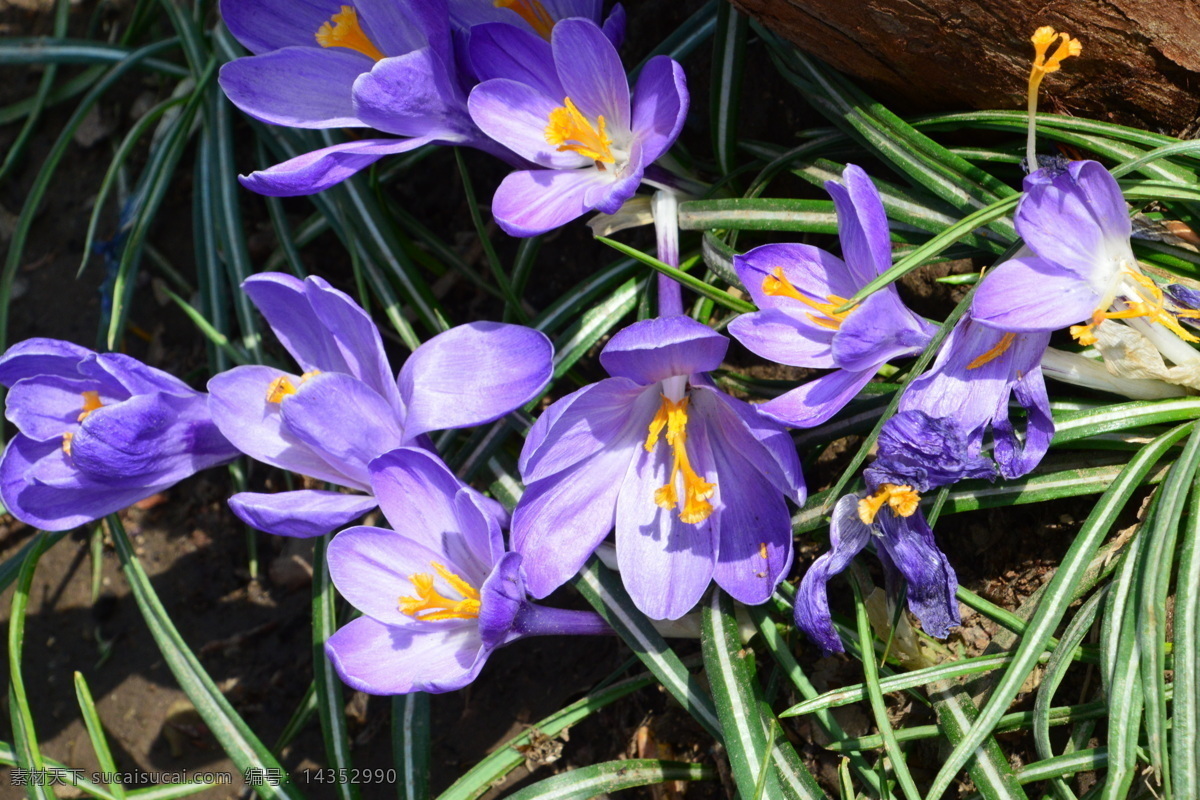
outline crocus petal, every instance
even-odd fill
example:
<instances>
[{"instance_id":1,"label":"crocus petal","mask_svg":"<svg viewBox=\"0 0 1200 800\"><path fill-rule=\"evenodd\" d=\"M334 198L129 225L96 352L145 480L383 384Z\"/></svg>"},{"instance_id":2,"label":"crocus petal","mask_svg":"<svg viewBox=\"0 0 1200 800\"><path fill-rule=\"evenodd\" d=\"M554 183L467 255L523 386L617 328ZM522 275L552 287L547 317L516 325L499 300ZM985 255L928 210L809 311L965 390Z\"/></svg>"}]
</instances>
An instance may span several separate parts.
<instances>
[{"instance_id":1,"label":"crocus petal","mask_svg":"<svg viewBox=\"0 0 1200 800\"><path fill-rule=\"evenodd\" d=\"M897 517L889 511L881 512L877 520L882 537L879 542L879 555L886 565L890 564L904 577L907 584L907 600L910 610L917 616L926 632L938 638L945 638L949 633L949 628L961 623L956 597L957 581L955 572L944 554L937 546L930 528L919 508L915 513L908 517Z\"/></svg>"},{"instance_id":2,"label":"crocus petal","mask_svg":"<svg viewBox=\"0 0 1200 800\"><path fill-rule=\"evenodd\" d=\"M826 181L825 187L833 199L837 216L839 235L843 256L856 284L861 287L892 266L890 236L886 214L878 192L868 176L861 168L851 164L844 169L841 183Z\"/></svg>"},{"instance_id":3,"label":"crocus petal","mask_svg":"<svg viewBox=\"0 0 1200 800\"><path fill-rule=\"evenodd\" d=\"M263 366L241 366L215 376L209 381L209 412L220 431L240 451L259 461L320 480L367 490L367 482L355 483L330 465L305 443L283 428L279 404L266 402L269 387L275 379L287 376L294 382L300 379L279 370Z\"/></svg>"},{"instance_id":4,"label":"crocus petal","mask_svg":"<svg viewBox=\"0 0 1200 800\"><path fill-rule=\"evenodd\" d=\"M416 137L409 139L369 139L337 144L301 155L266 169L239 176L239 180L244 187L260 194L270 196L299 196L317 193L337 184L385 156L410 151L434 141L453 143L449 138Z\"/></svg>"},{"instance_id":5,"label":"crocus petal","mask_svg":"<svg viewBox=\"0 0 1200 800\"><path fill-rule=\"evenodd\" d=\"M728 347L728 339L707 326L684 315L648 319L631 324L614 335L599 355L601 363L612 376L629 378L644 385L653 384L674 376L684 376L716 369L724 357Z\"/></svg>"},{"instance_id":6,"label":"crocus petal","mask_svg":"<svg viewBox=\"0 0 1200 800\"><path fill-rule=\"evenodd\" d=\"M831 348L833 332L801 323L793 316L777 308L768 308L763 311L741 315L730 322L728 328L730 334L753 353L774 362L787 365L821 369L836 367Z\"/></svg>"},{"instance_id":7,"label":"crocus petal","mask_svg":"<svg viewBox=\"0 0 1200 800\"><path fill-rule=\"evenodd\" d=\"M428 46L441 58L449 56L449 13L445 0L356 0L355 6L360 12L372 40L385 55L397 55Z\"/></svg>"},{"instance_id":8,"label":"crocus petal","mask_svg":"<svg viewBox=\"0 0 1200 800\"><path fill-rule=\"evenodd\" d=\"M240 0L221 0L220 7L222 21L237 40L250 51L257 54L295 45L316 46L315 35L321 26L340 10L341 0Z\"/></svg>"},{"instance_id":9,"label":"crocus petal","mask_svg":"<svg viewBox=\"0 0 1200 800\"><path fill-rule=\"evenodd\" d=\"M874 370L890 359L919 353L931 340L936 328L917 317L903 305L894 287L889 286L869 297L842 322L832 340L831 347L834 359L840 368L851 371Z\"/></svg>"},{"instance_id":10,"label":"crocus petal","mask_svg":"<svg viewBox=\"0 0 1200 800\"><path fill-rule=\"evenodd\" d=\"M758 406L762 413L788 426L798 428L810 428L827 421L855 397L870 380L876 369L859 372L838 370L806 383L797 388Z\"/></svg>"},{"instance_id":11,"label":"crocus petal","mask_svg":"<svg viewBox=\"0 0 1200 800\"><path fill-rule=\"evenodd\" d=\"M634 440L601 451L568 469L528 485L513 514L511 537L512 548L523 555L527 591L535 598L545 597L576 574L590 555L613 527L618 493L630 464L641 446L640 441Z\"/></svg>"},{"instance_id":12,"label":"crocus petal","mask_svg":"<svg viewBox=\"0 0 1200 800\"><path fill-rule=\"evenodd\" d=\"M739 455L737 448L725 446L710 434L717 478L717 496L722 508L713 516L718 540L718 556L713 574L714 580L737 601L751 605L765 603L790 570L793 556L791 519L783 495L759 470L756 463Z\"/></svg>"},{"instance_id":13,"label":"crocus petal","mask_svg":"<svg viewBox=\"0 0 1200 800\"><path fill-rule=\"evenodd\" d=\"M405 434L407 442L423 432L474 426L495 420L536 397L545 389L552 375L553 346L544 334L522 326L490 322L477 322L459 326L432 337L413 352L404 364L399 377L400 392L407 411Z\"/></svg>"},{"instance_id":14,"label":"crocus petal","mask_svg":"<svg viewBox=\"0 0 1200 800\"><path fill-rule=\"evenodd\" d=\"M840 499L834 509L830 526L830 550L817 558L805 574L797 589L794 611L796 624L826 652L844 652L844 648L833 625L828 603L827 584L830 579L844 570L852 560L867 544L870 538L870 528L861 522L857 514L858 496L850 494Z\"/></svg>"},{"instance_id":15,"label":"crocus petal","mask_svg":"<svg viewBox=\"0 0 1200 800\"><path fill-rule=\"evenodd\" d=\"M531 87L547 98L561 100L566 95L556 74L550 43L530 30L501 22L492 22L471 28L469 46L471 63L481 83L493 79L508 79ZM544 116L542 122L543 130L548 121ZM500 8L501 13L510 14L514 13Z\"/></svg>"},{"instance_id":16,"label":"crocus petal","mask_svg":"<svg viewBox=\"0 0 1200 800\"><path fill-rule=\"evenodd\" d=\"M878 438L878 457L863 473L868 486L873 491L883 484L908 485L920 492L952 484L964 479L995 479L995 466L987 457L980 454L983 431L967 429L952 417L932 417L918 410L902 410L886 422Z\"/></svg>"},{"instance_id":17,"label":"crocus petal","mask_svg":"<svg viewBox=\"0 0 1200 800\"><path fill-rule=\"evenodd\" d=\"M551 112L562 105L562 98L548 94L536 86L506 78L496 78L479 84L472 90L468 100L468 108L473 122L487 135L527 160L547 168L563 170L592 167L593 161L573 151L559 151L558 147L547 143L545 133ZM588 172L600 172L589 168Z\"/></svg>"},{"instance_id":18,"label":"crocus petal","mask_svg":"<svg viewBox=\"0 0 1200 800\"><path fill-rule=\"evenodd\" d=\"M760 309L777 308L795 317L798 321L820 327L806 315L815 311L797 300L779 295L768 295L763 290L763 283L778 267L791 284L802 293L818 302L825 303L829 297L850 298L862 285L855 282L845 262L829 253L813 246L796 244L772 244L754 248L742 255L734 257L734 267L742 283Z\"/></svg>"},{"instance_id":19,"label":"crocus petal","mask_svg":"<svg viewBox=\"0 0 1200 800\"><path fill-rule=\"evenodd\" d=\"M1053 331L1090 318L1101 298L1075 274L1037 257L1011 258L988 273L973 299L971 311L972 318L985 325L1008 331Z\"/></svg>"},{"instance_id":20,"label":"crocus petal","mask_svg":"<svg viewBox=\"0 0 1200 800\"><path fill-rule=\"evenodd\" d=\"M59 377L54 374L23 379L13 384L5 400L5 417L27 436L38 441L60 440L65 432L74 431L78 425L84 402L83 392L95 390L96 384L92 381ZM124 400L124 396L116 397L100 395L100 400L105 406Z\"/></svg>"},{"instance_id":21,"label":"crocus petal","mask_svg":"<svg viewBox=\"0 0 1200 800\"><path fill-rule=\"evenodd\" d=\"M11 346L0 355L0 384L9 387L23 378L50 375L66 378L80 378L79 364L88 358L94 358L96 354L86 348L64 341L45 338L32 338Z\"/></svg>"},{"instance_id":22,"label":"crocus petal","mask_svg":"<svg viewBox=\"0 0 1200 800\"><path fill-rule=\"evenodd\" d=\"M522 556L517 553L506 553L499 560L480 590L480 606L478 620L478 628L485 647L491 649L513 641L521 635L514 628L514 623L523 606L527 604L523 578L521 572Z\"/></svg>"},{"instance_id":23,"label":"crocus petal","mask_svg":"<svg viewBox=\"0 0 1200 800\"><path fill-rule=\"evenodd\" d=\"M373 62L369 57L345 48L302 47L289 47L260 55L236 59L222 66L219 77L220 86L232 103L248 115L263 122L300 128L362 127L368 124L358 117L351 96L352 85L361 74L370 70Z\"/></svg>"},{"instance_id":24,"label":"crocus petal","mask_svg":"<svg viewBox=\"0 0 1200 800\"><path fill-rule=\"evenodd\" d=\"M553 29L551 41L557 72L566 93L584 115L593 120L602 115L610 132L614 134L630 130L630 96L626 73L615 48L597 25L591 21L575 18L560 21Z\"/></svg>"},{"instance_id":25,"label":"crocus petal","mask_svg":"<svg viewBox=\"0 0 1200 800\"><path fill-rule=\"evenodd\" d=\"M449 628L431 625L426 629L416 630L385 625L369 618L360 618L343 627L327 640L324 650L342 679L349 687L375 695L393 695L414 692L443 693L461 688L475 679L484 664L487 654L476 625L465 625Z\"/></svg>"},{"instance_id":26,"label":"crocus petal","mask_svg":"<svg viewBox=\"0 0 1200 800\"><path fill-rule=\"evenodd\" d=\"M564 470L604 449L621 442L643 440L647 433L645 428L660 404L659 393L626 378L611 378L587 386L553 403L535 423L526 438L519 463L522 480L528 484Z\"/></svg>"},{"instance_id":27,"label":"crocus petal","mask_svg":"<svg viewBox=\"0 0 1200 800\"><path fill-rule=\"evenodd\" d=\"M624 40L626 25L626 13L622 4L618 3L612 7L608 17L603 22L602 29L606 37L612 42L613 46L619 50ZM596 3L597 7L602 4Z\"/></svg>"},{"instance_id":28,"label":"crocus petal","mask_svg":"<svg viewBox=\"0 0 1200 800\"><path fill-rule=\"evenodd\" d=\"M497 224L508 234L518 237L535 236L554 229L577 218L594 207L587 202L590 192L606 188L614 181L611 172L605 172L589 167L579 169L557 170L550 169L514 172L505 177L494 195L492 209Z\"/></svg>"},{"instance_id":29,"label":"crocus petal","mask_svg":"<svg viewBox=\"0 0 1200 800\"><path fill-rule=\"evenodd\" d=\"M624 479L617 502L616 541L618 564L623 583L637 607L651 619L678 619L697 604L710 583L717 554L716 532L712 516L698 524L680 521L678 508L661 509L655 502L655 491L672 480L672 449L662 441L651 453L640 447ZM712 483L719 479L703 426L689 424L687 447L693 468Z\"/></svg>"},{"instance_id":30,"label":"crocus petal","mask_svg":"<svg viewBox=\"0 0 1200 800\"><path fill-rule=\"evenodd\" d=\"M274 493L260 493L244 492L233 495L228 501L231 509L238 518L252 527L272 534L300 538L319 536L341 528L376 507L376 500L372 496L313 490L299 490Z\"/></svg>"},{"instance_id":31,"label":"crocus petal","mask_svg":"<svg viewBox=\"0 0 1200 800\"><path fill-rule=\"evenodd\" d=\"M360 485L369 483L368 463L377 456L402 445L405 440L389 403L370 387L352 376L338 373L322 373L303 382L294 394L284 397L280 405L283 428L344 475L339 482Z\"/></svg>"},{"instance_id":32,"label":"crocus petal","mask_svg":"<svg viewBox=\"0 0 1200 800\"><path fill-rule=\"evenodd\" d=\"M195 396L199 394L182 381L174 376L147 365L130 356L118 353L106 353L88 357L78 364L79 372L90 380L95 380L105 387L112 387L114 383L124 388L128 395L159 392L182 396ZM114 397L119 393L113 391ZM101 388L101 394L106 393Z\"/></svg>"},{"instance_id":33,"label":"crocus petal","mask_svg":"<svg viewBox=\"0 0 1200 800\"><path fill-rule=\"evenodd\" d=\"M1023 373L1013 385L1013 392L1018 402L1027 412L1026 430L1023 440L1017 436L1009 416L1007 397L1003 398L993 423L994 437L994 456L1002 476L1009 480L1025 476L1038 465L1049 448L1055 429L1043 376L1040 366ZM1043 342L1041 349L1046 350Z\"/></svg>"},{"instance_id":34,"label":"crocus petal","mask_svg":"<svg viewBox=\"0 0 1200 800\"><path fill-rule=\"evenodd\" d=\"M632 130L634 138L642 144L644 163L651 163L670 148L679 134L686 118L689 104L686 76L681 65L666 56L656 56L646 63L639 77L632 96Z\"/></svg>"},{"instance_id":35,"label":"crocus petal","mask_svg":"<svg viewBox=\"0 0 1200 800\"><path fill-rule=\"evenodd\" d=\"M365 124L387 133L417 137L455 136L469 132L471 127L465 108L465 97L457 85L449 67L429 47L381 60L370 71L360 75L353 85L353 101L356 114Z\"/></svg>"}]
</instances>

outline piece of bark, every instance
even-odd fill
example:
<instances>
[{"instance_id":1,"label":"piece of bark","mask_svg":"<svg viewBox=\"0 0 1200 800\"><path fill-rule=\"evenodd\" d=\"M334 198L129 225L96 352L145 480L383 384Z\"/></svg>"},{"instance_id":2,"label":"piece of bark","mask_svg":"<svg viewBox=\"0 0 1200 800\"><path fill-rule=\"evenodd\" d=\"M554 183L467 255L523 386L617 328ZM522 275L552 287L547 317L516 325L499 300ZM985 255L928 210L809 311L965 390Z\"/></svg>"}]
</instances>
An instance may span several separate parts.
<instances>
[{"instance_id":1,"label":"piece of bark","mask_svg":"<svg viewBox=\"0 0 1200 800\"><path fill-rule=\"evenodd\" d=\"M1176 134L1190 133L1200 115L1200 2L1193 0L930 0L731 0L733 5L828 64L859 79L875 97L896 110L927 111L973 108L1023 109L1033 47L1028 40L1038 26L1049 25L1082 41L1083 52L1043 81L1041 108Z\"/></svg>"}]
</instances>

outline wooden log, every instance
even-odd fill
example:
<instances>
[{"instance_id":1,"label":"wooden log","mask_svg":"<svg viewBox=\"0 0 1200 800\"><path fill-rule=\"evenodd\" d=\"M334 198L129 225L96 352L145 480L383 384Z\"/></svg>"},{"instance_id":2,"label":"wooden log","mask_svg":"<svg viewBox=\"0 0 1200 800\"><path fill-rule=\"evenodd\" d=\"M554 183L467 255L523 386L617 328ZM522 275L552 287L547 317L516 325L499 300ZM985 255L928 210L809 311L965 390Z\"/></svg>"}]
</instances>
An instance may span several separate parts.
<instances>
[{"instance_id":1,"label":"wooden log","mask_svg":"<svg viewBox=\"0 0 1200 800\"><path fill-rule=\"evenodd\" d=\"M1028 39L1038 26L1048 25L1082 40L1083 52L1043 82L1041 108L1177 134L1191 133L1200 115L1200 0L894 0L730 0L737 7L804 50L857 79L882 102L897 110L928 111L973 108L1022 109L1033 49Z\"/></svg>"}]
</instances>

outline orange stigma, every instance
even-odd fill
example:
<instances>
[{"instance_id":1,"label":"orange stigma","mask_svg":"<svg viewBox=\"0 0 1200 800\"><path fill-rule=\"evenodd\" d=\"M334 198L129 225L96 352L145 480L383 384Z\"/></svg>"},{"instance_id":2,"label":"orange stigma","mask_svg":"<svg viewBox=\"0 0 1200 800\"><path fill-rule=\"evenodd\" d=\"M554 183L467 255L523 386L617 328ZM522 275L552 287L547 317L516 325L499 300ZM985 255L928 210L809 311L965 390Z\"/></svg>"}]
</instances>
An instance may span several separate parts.
<instances>
[{"instance_id":1,"label":"orange stigma","mask_svg":"<svg viewBox=\"0 0 1200 800\"><path fill-rule=\"evenodd\" d=\"M1130 272L1125 274L1142 288L1136 291L1139 299L1126 301L1127 308L1120 311L1106 311L1097 308L1093 313L1089 324L1071 326L1069 332L1081 345L1090 346L1098 341L1093 329L1105 320L1119 319L1146 318L1149 322L1159 324L1171 331L1184 341L1193 343L1200 342L1199 338L1182 327L1179 321L1180 317L1192 318L1200 316L1200 312L1192 311L1172 311L1167 309L1164 293L1152 279L1138 272Z\"/></svg>"},{"instance_id":2,"label":"orange stigma","mask_svg":"<svg viewBox=\"0 0 1200 800\"><path fill-rule=\"evenodd\" d=\"M971 361L967 366L968 371L981 367L990 362L1004 353L1010 348L1015 338L1015 333L1011 332L1006 332L997 344L982 354Z\"/></svg>"},{"instance_id":3,"label":"orange stigma","mask_svg":"<svg viewBox=\"0 0 1200 800\"><path fill-rule=\"evenodd\" d=\"M282 375L272 381L268 386L266 398L266 402L277 404L281 403L285 397L296 394L297 390L296 387L287 375ZM300 379L301 384L313 377L320 374L320 370L313 370L303 374Z\"/></svg>"},{"instance_id":4,"label":"orange stigma","mask_svg":"<svg viewBox=\"0 0 1200 800\"><path fill-rule=\"evenodd\" d=\"M98 391L82 391L83 400L83 404L81 412L77 417L77 421L81 422L89 416L95 410L101 408L103 404L100 399Z\"/></svg>"},{"instance_id":5,"label":"orange stigma","mask_svg":"<svg viewBox=\"0 0 1200 800\"><path fill-rule=\"evenodd\" d=\"M907 517L912 515L917 510L920 500L920 495L911 486L903 485L883 484L874 495L861 499L858 504L858 515L861 521L867 525L873 524L877 515L885 504L898 516Z\"/></svg>"},{"instance_id":6,"label":"orange stigma","mask_svg":"<svg viewBox=\"0 0 1200 800\"><path fill-rule=\"evenodd\" d=\"M564 101L564 106L556 108L550 113L545 131L545 139L548 144L557 145L558 152L573 151L596 162L598 167L601 163L616 163L611 150L612 139L606 135L606 124L603 115L598 116L594 126L578 109L568 96Z\"/></svg>"},{"instance_id":7,"label":"orange stigma","mask_svg":"<svg viewBox=\"0 0 1200 800\"><path fill-rule=\"evenodd\" d=\"M822 303L808 297L796 289L784 273L782 267L777 267L762 281L762 290L765 295L784 297L796 300L818 312L819 316L810 313L806 314L817 325L834 330L838 329L855 307L839 313L835 310L849 302L844 298L832 295L825 297L828 302Z\"/></svg>"},{"instance_id":8,"label":"orange stigma","mask_svg":"<svg viewBox=\"0 0 1200 800\"><path fill-rule=\"evenodd\" d=\"M500 8L506 8L514 12L527 22L539 36L548 41L550 40L555 21L543 5L537 0L494 0L494 6Z\"/></svg>"},{"instance_id":9,"label":"orange stigma","mask_svg":"<svg viewBox=\"0 0 1200 800\"><path fill-rule=\"evenodd\" d=\"M1035 58L1032 66L1030 82L1036 92L1035 80L1038 84L1045 75L1059 70L1063 61L1068 58L1081 55L1082 45L1078 39L1073 39L1068 33L1057 33L1052 26L1044 26L1037 29L1031 39L1035 49ZM1060 40L1060 44L1047 59L1048 49L1056 40Z\"/></svg>"},{"instance_id":10,"label":"orange stigma","mask_svg":"<svg viewBox=\"0 0 1200 800\"><path fill-rule=\"evenodd\" d=\"M690 400L686 396L677 403L663 395L659 409L649 425L647 438L644 445L647 452L653 452L664 428L666 429L666 442L672 449L673 461L668 482L655 491L654 499L659 508L670 509L680 505L676 480L682 476L684 495L678 518L684 523L695 524L702 522L712 514L713 508L709 500L713 496L715 484L704 481L691 465L686 446L687 408Z\"/></svg>"},{"instance_id":11,"label":"orange stigma","mask_svg":"<svg viewBox=\"0 0 1200 800\"><path fill-rule=\"evenodd\" d=\"M431 566L462 598L457 600L443 596L435 586L435 575L427 573L413 574L408 578L416 589L417 597L405 596L399 598L399 610L404 614L423 621L435 621L453 619L467 619L478 618L480 607L480 596L478 590L456 574L451 572L442 564L431 562Z\"/></svg>"},{"instance_id":12,"label":"orange stigma","mask_svg":"<svg viewBox=\"0 0 1200 800\"><path fill-rule=\"evenodd\" d=\"M317 43L323 48L336 47L354 50L376 61L386 58L370 39L360 25L355 8L348 5L342 5L339 13L333 15L330 20L322 24L315 35Z\"/></svg>"}]
</instances>

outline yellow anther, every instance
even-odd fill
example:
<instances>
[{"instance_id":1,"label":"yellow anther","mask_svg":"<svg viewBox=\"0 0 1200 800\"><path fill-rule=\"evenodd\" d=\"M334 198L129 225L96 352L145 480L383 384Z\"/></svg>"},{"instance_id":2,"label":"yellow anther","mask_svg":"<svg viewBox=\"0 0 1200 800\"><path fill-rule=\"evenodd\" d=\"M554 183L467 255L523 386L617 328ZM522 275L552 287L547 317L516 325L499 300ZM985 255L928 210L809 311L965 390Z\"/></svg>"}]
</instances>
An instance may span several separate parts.
<instances>
[{"instance_id":1,"label":"yellow anther","mask_svg":"<svg viewBox=\"0 0 1200 800\"><path fill-rule=\"evenodd\" d=\"M400 612L423 621L435 621L451 619L470 619L479 617L480 603L479 591L460 576L451 572L443 564L431 562L432 567L461 597L456 600L442 596L434 584L435 576L429 573L412 574L409 578L416 590L417 597L404 596L399 598L398 605Z\"/></svg>"},{"instance_id":2,"label":"yellow anther","mask_svg":"<svg viewBox=\"0 0 1200 800\"><path fill-rule=\"evenodd\" d=\"M506 8L518 14L530 25L537 34L548 41L550 40L555 21L539 0L494 0L494 6L500 8Z\"/></svg>"},{"instance_id":3,"label":"yellow anther","mask_svg":"<svg viewBox=\"0 0 1200 800\"><path fill-rule=\"evenodd\" d=\"M976 369L988 363L1006 352L1011 346L1015 338L1015 333L1011 332L1006 332L997 344L982 354L971 361L967 366L968 370Z\"/></svg>"},{"instance_id":4,"label":"yellow anther","mask_svg":"<svg viewBox=\"0 0 1200 800\"><path fill-rule=\"evenodd\" d=\"M660 406L649 426L645 447L648 453L653 451L664 428L666 442L672 448L673 462L668 482L656 490L654 496L656 505L665 509L675 508L680 503L676 486L678 477L682 476L684 495L682 506L679 511L679 518L683 523L694 524L702 522L712 514L713 508L709 500L714 494L715 484L706 482L691 466L686 447L686 435L688 396L675 403L664 395Z\"/></svg>"},{"instance_id":5,"label":"yellow anther","mask_svg":"<svg viewBox=\"0 0 1200 800\"><path fill-rule=\"evenodd\" d=\"M275 379L269 384L266 398L266 402L278 404L282 402L285 397L295 394L297 389L288 376L284 375ZM321 374L321 370L314 370L303 373L300 379L300 383L302 384L311 378Z\"/></svg>"},{"instance_id":6,"label":"yellow anther","mask_svg":"<svg viewBox=\"0 0 1200 800\"><path fill-rule=\"evenodd\" d=\"M912 515L917 510L920 500L920 495L910 486L904 485L882 484L874 495L861 499L858 504L858 516L863 523L868 525L873 524L877 515L885 504L898 516L907 517Z\"/></svg>"},{"instance_id":7,"label":"yellow anther","mask_svg":"<svg viewBox=\"0 0 1200 800\"><path fill-rule=\"evenodd\" d=\"M551 111L545 131L545 139L548 144L557 145L558 152L573 151L598 163L616 163L611 148L612 140L606 133L606 124L603 115L598 116L594 125L581 113L568 96L564 101L564 105Z\"/></svg>"},{"instance_id":8,"label":"yellow anther","mask_svg":"<svg viewBox=\"0 0 1200 800\"><path fill-rule=\"evenodd\" d=\"M765 295L785 297L796 300L818 312L819 316L809 313L805 313L814 323L836 331L856 307L842 312L835 311L849 302L844 298L833 295L826 296L827 303L822 303L805 295L796 288L785 275L781 267L777 267L763 280L762 290Z\"/></svg>"},{"instance_id":9,"label":"yellow anther","mask_svg":"<svg viewBox=\"0 0 1200 800\"><path fill-rule=\"evenodd\" d=\"M91 414L95 410L102 407L103 404L100 399L98 391L82 391L83 403L82 410L76 421L81 422Z\"/></svg>"},{"instance_id":10,"label":"yellow anther","mask_svg":"<svg viewBox=\"0 0 1200 800\"><path fill-rule=\"evenodd\" d=\"M71 454L71 444L74 434L70 432L63 433L62 442L62 450L65 455L70 456Z\"/></svg>"},{"instance_id":11,"label":"yellow anther","mask_svg":"<svg viewBox=\"0 0 1200 800\"><path fill-rule=\"evenodd\" d=\"M1093 312L1091 322L1085 325L1078 325L1070 327L1070 334L1082 345L1096 344L1097 338L1093 329L1105 320L1144 318L1150 322L1161 325L1174 333L1186 342L1200 342L1200 338L1183 328L1178 318L1182 316L1190 317L1197 316L1192 312L1182 312L1172 311L1166 308L1166 299L1161 289L1151 278L1139 272L1126 272L1125 276L1138 284L1142 288L1137 293L1139 300L1127 300L1125 309L1118 311L1106 311L1100 308Z\"/></svg>"},{"instance_id":12,"label":"yellow anther","mask_svg":"<svg viewBox=\"0 0 1200 800\"><path fill-rule=\"evenodd\" d=\"M333 15L330 20L322 24L315 35L316 42L323 48L338 47L354 50L376 61L386 58L370 39L360 25L355 8L348 5L342 5L339 13Z\"/></svg>"}]
</instances>

